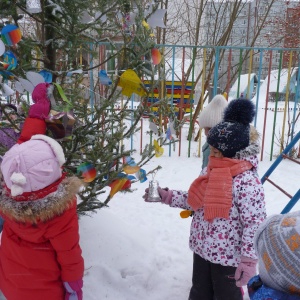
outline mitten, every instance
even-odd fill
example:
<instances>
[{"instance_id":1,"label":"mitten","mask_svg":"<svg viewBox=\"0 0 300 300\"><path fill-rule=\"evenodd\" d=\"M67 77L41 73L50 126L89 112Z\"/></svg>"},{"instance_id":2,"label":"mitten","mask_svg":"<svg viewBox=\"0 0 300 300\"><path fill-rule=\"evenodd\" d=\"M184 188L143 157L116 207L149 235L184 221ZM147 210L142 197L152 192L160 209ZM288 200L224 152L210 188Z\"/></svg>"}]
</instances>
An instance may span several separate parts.
<instances>
[{"instance_id":1,"label":"mitten","mask_svg":"<svg viewBox=\"0 0 300 300\"><path fill-rule=\"evenodd\" d=\"M235 274L236 286L239 287L245 286L252 277L256 275L256 270L257 260L255 259L250 259L252 258L242 256L241 259L241 261L236 270Z\"/></svg>"},{"instance_id":2,"label":"mitten","mask_svg":"<svg viewBox=\"0 0 300 300\"><path fill-rule=\"evenodd\" d=\"M158 192L161 198L161 202L166 204L170 205L172 201L173 192L167 188L163 188L163 189L159 187L158 188Z\"/></svg>"},{"instance_id":3,"label":"mitten","mask_svg":"<svg viewBox=\"0 0 300 300\"><path fill-rule=\"evenodd\" d=\"M28 116L32 118L36 118L44 120L49 114L51 105L50 102L48 92L48 90L50 94L52 91L52 87L50 84L46 83L39 83L34 89L32 95L32 99L34 103L30 108L29 111Z\"/></svg>"},{"instance_id":4,"label":"mitten","mask_svg":"<svg viewBox=\"0 0 300 300\"><path fill-rule=\"evenodd\" d=\"M81 278L80 280L68 282L63 282L65 289L66 289L65 300L82 300L83 298L83 294L82 289L83 285L83 281Z\"/></svg>"},{"instance_id":5,"label":"mitten","mask_svg":"<svg viewBox=\"0 0 300 300\"><path fill-rule=\"evenodd\" d=\"M161 200L161 203L164 203L170 205L172 200L173 192L167 188L161 189L163 188L158 187L158 192L160 196ZM146 202L148 201L149 189L150 188L146 188L145 190L145 194L144 194L143 198Z\"/></svg>"}]
</instances>

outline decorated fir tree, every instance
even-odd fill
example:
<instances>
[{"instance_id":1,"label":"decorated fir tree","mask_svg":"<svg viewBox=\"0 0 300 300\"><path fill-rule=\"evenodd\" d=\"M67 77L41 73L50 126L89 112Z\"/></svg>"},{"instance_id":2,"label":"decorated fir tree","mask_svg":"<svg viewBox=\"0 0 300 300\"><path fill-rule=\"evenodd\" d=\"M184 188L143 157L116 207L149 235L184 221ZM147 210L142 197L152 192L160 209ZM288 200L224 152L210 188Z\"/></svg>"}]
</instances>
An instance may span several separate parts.
<instances>
[{"instance_id":1,"label":"decorated fir tree","mask_svg":"<svg viewBox=\"0 0 300 300\"><path fill-rule=\"evenodd\" d=\"M54 86L53 95L51 99L51 111L47 121L47 134L59 140L64 149L66 157L66 171L82 177L88 183L80 195L82 200L78 205L78 212L82 214L105 206L117 191L130 191L132 180L127 176L134 172L137 176L133 182L141 179L144 175L142 167L146 161L155 155L155 148L170 142L165 135L166 128L162 128L162 113L174 119L174 112L168 107L168 100L163 97L156 105L160 105L160 113L157 119L150 111L148 98L155 89L162 89L160 83L164 75L159 60L154 63L153 52L155 41L153 31L156 27L148 24L156 11L157 5L123 0L112 1L94 0L81 1L45 0L31 0L17 1L5 0L0 3L1 37L0 52L1 58L2 99L1 106L2 118L0 137L4 135L10 139L16 140L13 134L18 133L31 104L31 94L36 85L41 82L48 82ZM155 145L146 145L141 154L138 163L131 159L133 149L126 149L123 142L138 130L139 121L146 112L159 134ZM139 103L138 109L132 109L130 105L133 96ZM0 146L1 155L10 146L2 142ZM111 186L111 191L108 197L103 195L105 186ZM7 103L15 105L19 111L11 111ZM152 83L147 88L143 83L143 78ZM173 129L179 125L173 122ZM17 40L10 40L14 35Z\"/></svg>"}]
</instances>

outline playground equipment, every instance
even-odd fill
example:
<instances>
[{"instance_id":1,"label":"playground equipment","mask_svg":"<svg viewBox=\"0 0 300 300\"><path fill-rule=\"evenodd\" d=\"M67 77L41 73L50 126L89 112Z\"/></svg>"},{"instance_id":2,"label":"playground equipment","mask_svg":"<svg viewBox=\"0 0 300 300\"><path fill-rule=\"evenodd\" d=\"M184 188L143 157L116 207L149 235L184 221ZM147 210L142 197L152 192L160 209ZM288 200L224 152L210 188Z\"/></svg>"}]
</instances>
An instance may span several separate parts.
<instances>
[{"instance_id":1,"label":"playground equipment","mask_svg":"<svg viewBox=\"0 0 300 300\"><path fill-rule=\"evenodd\" d=\"M177 116L179 113L179 108L183 109L183 114L189 113L193 110L194 102L194 91L192 91L192 87L193 83L191 82L185 82L183 90L183 85L181 81L165 81L163 87L166 93L165 96L169 101L169 105L174 107L175 113ZM161 96L158 89L154 88L152 93L150 93L150 97L148 98L147 105L152 106L151 109L156 114L159 110L159 106L152 105L159 101ZM143 82L147 88L151 89L151 82L147 80Z\"/></svg>"},{"instance_id":2,"label":"playground equipment","mask_svg":"<svg viewBox=\"0 0 300 300\"><path fill-rule=\"evenodd\" d=\"M282 188L271 180L269 177L276 168L281 162L284 159L288 159L300 165L300 161L296 160L292 158L287 155L292 149L298 141L300 138L300 131L299 131L292 140L278 157L267 171L263 176L261 180L263 184L267 181L273 185L290 198L290 200L281 212L281 214L284 214L289 212L297 202L300 198L300 188L293 196L288 193Z\"/></svg>"}]
</instances>

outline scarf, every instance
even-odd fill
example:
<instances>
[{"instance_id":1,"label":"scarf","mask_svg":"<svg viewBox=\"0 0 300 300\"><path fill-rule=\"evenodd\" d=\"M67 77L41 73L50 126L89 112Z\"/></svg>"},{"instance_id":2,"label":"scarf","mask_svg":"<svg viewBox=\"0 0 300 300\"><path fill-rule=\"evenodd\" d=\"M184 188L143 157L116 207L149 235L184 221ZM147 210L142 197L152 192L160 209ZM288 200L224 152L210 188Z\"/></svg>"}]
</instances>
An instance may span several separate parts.
<instances>
[{"instance_id":1,"label":"scarf","mask_svg":"<svg viewBox=\"0 0 300 300\"><path fill-rule=\"evenodd\" d=\"M9 196L16 201L31 201L38 200L45 197L50 194L56 191L59 185L66 177L66 173L62 173L62 176L58 180L46 187L37 191L28 192L24 192L23 194L16 196L11 196L11 191L5 184L5 189L7 196Z\"/></svg>"},{"instance_id":2,"label":"scarf","mask_svg":"<svg viewBox=\"0 0 300 300\"><path fill-rule=\"evenodd\" d=\"M229 212L232 205L232 186L233 178L247 170L250 170L253 166L250 162L236 159L224 158L216 158L210 155L206 175L200 176L192 183L189 189L187 202L193 209L195 211L201 208L204 208L204 220L212 220L217 217L229 219Z\"/></svg>"}]
</instances>

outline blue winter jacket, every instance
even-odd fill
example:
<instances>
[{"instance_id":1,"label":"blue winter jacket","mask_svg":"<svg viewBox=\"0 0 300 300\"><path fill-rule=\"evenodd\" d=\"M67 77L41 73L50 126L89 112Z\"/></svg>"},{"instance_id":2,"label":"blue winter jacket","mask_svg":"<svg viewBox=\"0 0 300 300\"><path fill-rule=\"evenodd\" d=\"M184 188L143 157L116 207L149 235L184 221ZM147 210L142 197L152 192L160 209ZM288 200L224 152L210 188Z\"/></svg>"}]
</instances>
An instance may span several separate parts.
<instances>
[{"instance_id":1,"label":"blue winter jacket","mask_svg":"<svg viewBox=\"0 0 300 300\"><path fill-rule=\"evenodd\" d=\"M296 295L288 294L284 292L277 290L275 290L263 284L263 283L258 275L252 278L251 278L247 285L249 294L250 300L300 300L300 295Z\"/></svg>"}]
</instances>

